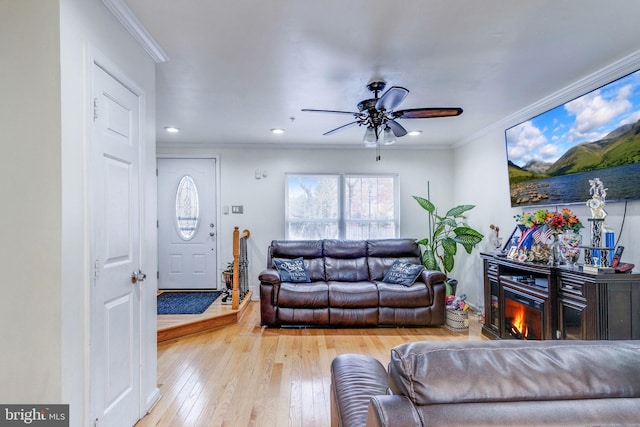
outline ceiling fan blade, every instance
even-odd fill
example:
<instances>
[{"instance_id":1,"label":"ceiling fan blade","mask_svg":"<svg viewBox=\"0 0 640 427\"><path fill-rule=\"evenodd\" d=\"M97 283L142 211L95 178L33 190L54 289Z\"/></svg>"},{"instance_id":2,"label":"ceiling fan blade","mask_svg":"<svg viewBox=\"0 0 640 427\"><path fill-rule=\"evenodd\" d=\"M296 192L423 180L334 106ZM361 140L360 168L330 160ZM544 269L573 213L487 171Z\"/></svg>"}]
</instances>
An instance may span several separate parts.
<instances>
[{"instance_id":1,"label":"ceiling fan blade","mask_svg":"<svg viewBox=\"0 0 640 427\"><path fill-rule=\"evenodd\" d=\"M354 121L354 122L349 123L329 131L323 134L324 135L330 135L340 131L344 130L353 126L359 123L358 121Z\"/></svg>"},{"instance_id":2,"label":"ceiling fan blade","mask_svg":"<svg viewBox=\"0 0 640 427\"><path fill-rule=\"evenodd\" d=\"M301 111L306 112L315 112L326 113L347 114L357 116L359 116L363 113L357 112L342 111L336 110L331 110L311 109L301 109Z\"/></svg>"},{"instance_id":3,"label":"ceiling fan blade","mask_svg":"<svg viewBox=\"0 0 640 427\"><path fill-rule=\"evenodd\" d=\"M376 104L376 109L383 109L387 111L391 111L395 109L405 99L409 92L408 90L402 87L394 86L386 91L378 100Z\"/></svg>"},{"instance_id":4,"label":"ceiling fan blade","mask_svg":"<svg viewBox=\"0 0 640 427\"><path fill-rule=\"evenodd\" d=\"M401 137L406 135L407 133L406 129L396 121L394 120L388 120L387 123L396 137Z\"/></svg>"},{"instance_id":5,"label":"ceiling fan blade","mask_svg":"<svg viewBox=\"0 0 640 427\"><path fill-rule=\"evenodd\" d=\"M419 108L403 110L397 111L392 113L393 118L432 118L439 117L458 116L463 112L462 108L454 107L456 108Z\"/></svg>"}]
</instances>

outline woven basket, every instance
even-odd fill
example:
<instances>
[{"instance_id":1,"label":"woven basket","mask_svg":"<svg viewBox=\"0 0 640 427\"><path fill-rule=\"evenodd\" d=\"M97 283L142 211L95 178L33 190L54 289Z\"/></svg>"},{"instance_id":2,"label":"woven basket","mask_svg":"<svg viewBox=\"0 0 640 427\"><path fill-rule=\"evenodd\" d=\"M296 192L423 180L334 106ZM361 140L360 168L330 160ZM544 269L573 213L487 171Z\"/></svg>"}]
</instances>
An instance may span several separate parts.
<instances>
[{"instance_id":1,"label":"woven basket","mask_svg":"<svg viewBox=\"0 0 640 427\"><path fill-rule=\"evenodd\" d=\"M450 310L446 310L446 317L445 326L450 330L458 332L463 331L467 331L469 326L468 313L467 311Z\"/></svg>"}]
</instances>

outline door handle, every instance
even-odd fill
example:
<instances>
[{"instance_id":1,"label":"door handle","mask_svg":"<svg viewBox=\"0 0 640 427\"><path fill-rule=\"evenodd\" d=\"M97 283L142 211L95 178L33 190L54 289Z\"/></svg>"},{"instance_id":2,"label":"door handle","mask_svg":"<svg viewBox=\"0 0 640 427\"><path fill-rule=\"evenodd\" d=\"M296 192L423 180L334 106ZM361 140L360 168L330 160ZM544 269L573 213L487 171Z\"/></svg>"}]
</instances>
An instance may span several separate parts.
<instances>
[{"instance_id":1,"label":"door handle","mask_svg":"<svg viewBox=\"0 0 640 427\"><path fill-rule=\"evenodd\" d=\"M215 236L215 233L214 232L210 232L209 234L211 237Z\"/></svg>"},{"instance_id":2,"label":"door handle","mask_svg":"<svg viewBox=\"0 0 640 427\"><path fill-rule=\"evenodd\" d=\"M146 274L142 273L141 269L136 272L134 271L131 275L131 282L134 284L138 283L136 282L141 282L145 280L146 278Z\"/></svg>"}]
</instances>

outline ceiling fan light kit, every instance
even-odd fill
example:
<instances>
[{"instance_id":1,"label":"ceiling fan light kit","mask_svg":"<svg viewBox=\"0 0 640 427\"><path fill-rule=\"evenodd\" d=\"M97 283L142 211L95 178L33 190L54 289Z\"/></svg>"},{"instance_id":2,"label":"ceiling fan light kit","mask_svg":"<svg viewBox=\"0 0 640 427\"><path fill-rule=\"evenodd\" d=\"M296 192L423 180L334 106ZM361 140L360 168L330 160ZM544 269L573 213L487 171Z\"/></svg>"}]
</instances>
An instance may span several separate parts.
<instances>
[{"instance_id":1,"label":"ceiling fan light kit","mask_svg":"<svg viewBox=\"0 0 640 427\"><path fill-rule=\"evenodd\" d=\"M407 135L407 131L396 119L430 118L456 116L462 113L462 108L457 107L435 108L418 108L394 111L401 104L409 93L408 89L398 86L393 86L380 96L378 96L384 89L387 84L383 81L372 81L367 86L368 90L374 93L374 97L360 101L357 105L358 112L334 110L302 109L302 111L353 115L356 120L324 133L323 135L330 135L356 125L366 127L363 141L366 146L378 146L376 160L380 160L379 148L380 144L391 145L395 143L397 138Z\"/></svg>"}]
</instances>

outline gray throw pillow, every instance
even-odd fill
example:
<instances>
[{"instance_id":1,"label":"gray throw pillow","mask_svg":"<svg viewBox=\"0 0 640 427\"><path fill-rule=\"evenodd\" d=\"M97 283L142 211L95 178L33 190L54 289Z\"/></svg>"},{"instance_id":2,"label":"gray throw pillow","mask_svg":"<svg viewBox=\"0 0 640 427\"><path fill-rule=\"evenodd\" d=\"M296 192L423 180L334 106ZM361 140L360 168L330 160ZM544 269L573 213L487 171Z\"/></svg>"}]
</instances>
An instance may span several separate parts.
<instances>
[{"instance_id":1,"label":"gray throw pillow","mask_svg":"<svg viewBox=\"0 0 640 427\"><path fill-rule=\"evenodd\" d=\"M384 277L383 282L394 284L398 284L406 286L411 286L424 269L422 265L407 263L396 260Z\"/></svg>"},{"instance_id":2,"label":"gray throw pillow","mask_svg":"<svg viewBox=\"0 0 640 427\"><path fill-rule=\"evenodd\" d=\"M310 283L311 281L304 264L303 257L293 259L275 259L273 260L280 275L282 282Z\"/></svg>"}]
</instances>

